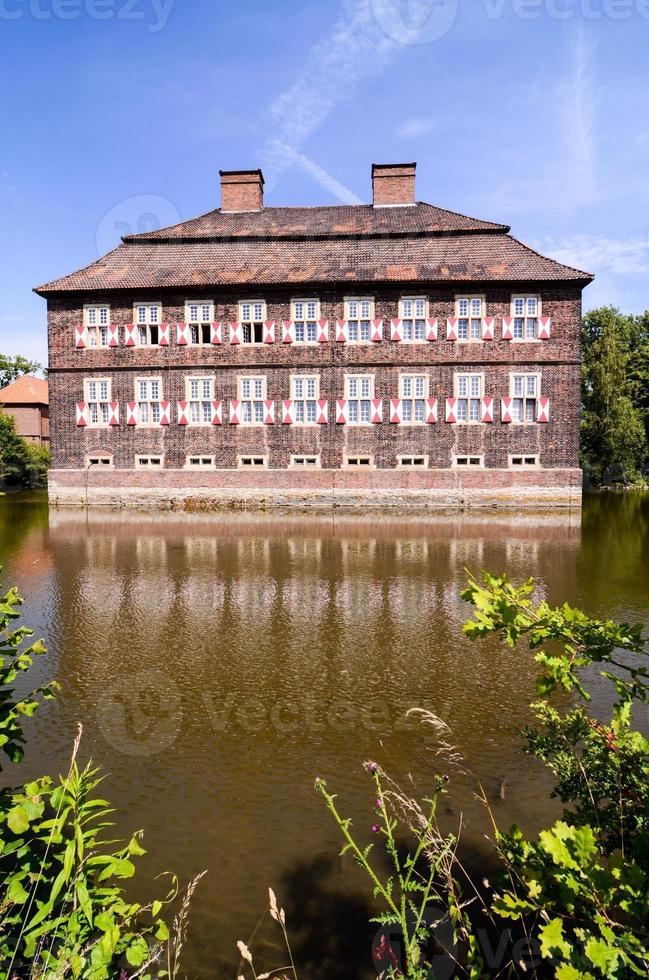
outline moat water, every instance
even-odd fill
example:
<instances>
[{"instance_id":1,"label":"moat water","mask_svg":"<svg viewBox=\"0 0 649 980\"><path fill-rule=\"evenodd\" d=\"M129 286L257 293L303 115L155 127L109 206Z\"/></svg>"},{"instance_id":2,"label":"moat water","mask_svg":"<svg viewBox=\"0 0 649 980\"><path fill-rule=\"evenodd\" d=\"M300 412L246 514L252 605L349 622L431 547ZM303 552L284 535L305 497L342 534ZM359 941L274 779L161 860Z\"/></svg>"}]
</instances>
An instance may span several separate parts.
<instances>
[{"instance_id":1,"label":"moat water","mask_svg":"<svg viewBox=\"0 0 649 980\"><path fill-rule=\"evenodd\" d=\"M452 776L443 815L449 829L464 815L463 846L469 862L483 870L489 850L487 817L473 796L479 776L501 824L517 821L531 831L556 813L548 799L549 781L540 766L523 754L513 727L526 721L534 690L531 654L510 651L492 642L470 643L460 631L471 610L458 598L468 573L482 568L537 580L538 592L553 602L569 601L600 617L649 621L649 495L633 494L585 497L583 515L380 519L180 518L170 514L133 516L48 512L44 496L21 494L0 498L0 553L4 585L16 584L25 597L24 619L49 646L29 680L56 676L63 686L59 700L43 706L28 724L30 736L23 777L65 770L78 721L84 725L82 754L107 770L104 793L119 809L122 834L144 828L147 853L131 886L133 896L147 898L164 890L153 876L170 869L184 881L208 868L195 896L184 972L191 977L237 977L238 938L255 948L259 971L285 963L275 926L267 914L267 886L272 885L285 909L301 978L376 978L371 960L370 890L349 858L341 859L339 834L313 788L315 776L324 777L363 838L369 840L373 797L361 763L372 757L412 791L425 795L439 766L430 736L408 709L427 707L449 724L470 775Z\"/></svg>"}]
</instances>

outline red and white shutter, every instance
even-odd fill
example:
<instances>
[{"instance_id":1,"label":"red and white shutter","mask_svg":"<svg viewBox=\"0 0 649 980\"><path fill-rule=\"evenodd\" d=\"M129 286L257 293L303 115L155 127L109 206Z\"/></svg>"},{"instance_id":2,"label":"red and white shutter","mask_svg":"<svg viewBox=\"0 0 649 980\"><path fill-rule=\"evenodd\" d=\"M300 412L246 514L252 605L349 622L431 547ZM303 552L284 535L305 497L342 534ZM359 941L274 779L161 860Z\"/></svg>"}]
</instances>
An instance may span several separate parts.
<instances>
[{"instance_id":1,"label":"red and white shutter","mask_svg":"<svg viewBox=\"0 0 649 980\"><path fill-rule=\"evenodd\" d=\"M317 424L328 424L328 404L327 400L322 399L317 402L318 411L317 414Z\"/></svg>"},{"instance_id":2,"label":"red and white shutter","mask_svg":"<svg viewBox=\"0 0 649 980\"><path fill-rule=\"evenodd\" d=\"M400 424L402 421L402 403L400 399L391 399L390 404L390 423L395 424Z\"/></svg>"},{"instance_id":3,"label":"red and white shutter","mask_svg":"<svg viewBox=\"0 0 649 980\"><path fill-rule=\"evenodd\" d=\"M457 414L456 410L457 406L457 398L446 398L446 423L457 423Z\"/></svg>"},{"instance_id":4,"label":"red and white shutter","mask_svg":"<svg viewBox=\"0 0 649 980\"><path fill-rule=\"evenodd\" d=\"M548 423L550 419L550 398L539 398L537 405L537 423Z\"/></svg>"},{"instance_id":5,"label":"red and white shutter","mask_svg":"<svg viewBox=\"0 0 649 980\"><path fill-rule=\"evenodd\" d=\"M348 325L346 320L336 320L336 342L342 343L347 342L348 338Z\"/></svg>"},{"instance_id":6,"label":"red and white shutter","mask_svg":"<svg viewBox=\"0 0 649 980\"><path fill-rule=\"evenodd\" d=\"M159 332L159 346L169 346L169 324L164 323L160 325Z\"/></svg>"},{"instance_id":7,"label":"red and white shutter","mask_svg":"<svg viewBox=\"0 0 649 980\"><path fill-rule=\"evenodd\" d=\"M391 341L402 341L402 323L401 319L393 319L390 321L391 327Z\"/></svg>"},{"instance_id":8,"label":"red and white shutter","mask_svg":"<svg viewBox=\"0 0 649 980\"><path fill-rule=\"evenodd\" d=\"M327 343L329 339L329 325L327 320L318 320L317 337L317 341L320 343Z\"/></svg>"},{"instance_id":9,"label":"red and white shutter","mask_svg":"<svg viewBox=\"0 0 649 980\"><path fill-rule=\"evenodd\" d=\"M293 322L289 321L282 321L282 343L286 344L295 343L295 327Z\"/></svg>"},{"instance_id":10,"label":"red and white shutter","mask_svg":"<svg viewBox=\"0 0 649 980\"><path fill-rule=\"evenodd\" d=\"M507 340L513 340L513 317L505 317L502 321L502 339Z\"/></svg>"},{"instance_id":11,"label":"red and white shutter","mask_svg":"<svg viewBox=\"0 0 649 980\"><path fill-rule=\"evenodd\" d=\"M294 424L294 415L293 400L282 400L282 424Z\"/></svg>"},{"instance_id":12,"label":"red and white shutter","mask_svg":"<svg viewBox=\"0 0 649 980\"><path fill-rule=\"evenodd\" d=\"M371 421L373 424L377 424L382 423L383 417L383 403L382 399L373 399L371 403L372 405L372 412Z\"/></svg>"},{"instance_id":13,"label":"red and white shutter","mask_svg":"<svg viewBox=\"0 0 649 980\"><path fill-rule=\"evenodd\" d=\"M373 319L371 326L371 342L381 342L383 338L383 321L380 319Z\"/></svg>"},{"instance_id":14,"label":"red and white shutter","mask_svg":"<svg viewBox=\"0 0 649 980\"><path fill-rule=\"evenodd\" d=\"M486 423L492 423L494 420L494 399L489 397L481 398L481 422Z\"/></svg>"},{"instance_id":15,"label":"red and white shutter","mask_svg":"<svg viewBox=\"0 0 649 980\"><path fill-rule=\"evenodd\" d=\"M426 420L428 424L435 424L438 420L438 400L434 398L427 399L427 411Z\"/></svg>"},{"instance_id":16,"label":"red and white shutter","mask_svg":"<svg viewBox=\"0 0 649 980\"><path fill-rule=\"evenodd\" d=\"M501 401L501 419L502 423L512 423L513 420L511 408L512 406L512 398L502 398Z\"/></svg>"},{"instance_id":17,"label":"red and white shutter","mask_svg":"<svg viewBox=\"0 0 649 980\"><path fill-rule=\"evenodd\" d=\"M211 402L212 410L212 425L222 425L222 402L219 400L214 400Z\"/></svg>"},{"instance_id":18,"label":"red and white shutter","mask_svg":"<svg viewBox=\"0 0 649 980\"><path fill-rule=\"evenodd\" d=\"M161 413L160 424L166 426L170 425L170 403L167 401L163 401L160 403L161 409Z\"/></svg>"},{"instance_id":19,"label":"red and white shutter","mask_svg":"<svg viewBox=\"0 0 649 980\"><path fill-rule=\"evenodd\" d=\"M190 334L190 329L188 324L184 323L177 323L177 344L181 346L189 344Z\"/></svg>"},{"instance_id":20,"label":"red and white shutter","mask_svg":"<svg viewBox=\"0 0 649 980\"><path fill-rule=\"evenodd\" d=\"M426 321L426 341L432 342L438 339L438 318L428 318Z\"/></svg>"},{"instance_id":21,"label":"red and white shutter","mask_svg":"<svg viewBox=\"0 0 649 980\"><path fill-rule=\"evenodd\" d=\"M229 323L230 337L230 345L237 345L242 343L242 328L241 323Z\"/></svg>"},{"instance_id":22,"label":"red and white shutter","mask_svg":"<svg viewBox=\"0 0 649 980\"><path fill-rule=\"evenodd\" d=\"M483 317L482 324L482 340L494 340L495 336L495 318L492 316Z\"/></svg>"},{"instance_id":23,"label":"red and white shutter","mask_svg":"<svg viewBox=\"0 0 649 980\"><path fill-rule=\"evenodd\" d=\"M347 400L339 399L336 403L336 424L346 424L348 420L347 404Z\"/></svg>"},{"instance_id":24,"label":"red and white shutter","mask_svg":"<svg viewBox=\"0 0 649 980\"><path fill-rule=\"evenodd\" d=\"M265 321L263 328L263 343L268 344L274 343L275 337L275 321Z\"/></svg>"},{"instance_id":25,"label":"red and white shutter","mask_svg":"<svg viewBox=\"0 0 649 980\"><path fill-rule=\"evenodd\" d=\"M134 402L128 402L127 405L127 425L137 425L137 404Z\"/></svg>"},{"instance_id":26,"label":"red and white shutter","mask_svg":"<svg viewBox=\"0 0 649 980\"><path fill-rule=\"evenodd\" d=\"M264 424L273 424L275 420L275 405L274 401L270 400L266 400L264 403Z\"/></svg>"},{"instance_id":27,"label":"red and white shutter","mask_svg":"<svg viewBox=\"0 0 649 980\"><path fill-rule=\"evenodd\" d=\"M177 406L178 420L178 424L183 426L188 425L188 416L187 412L188 408L188 403L185 401L180 401Z\"/></svg>"},{"instance_id":28,"label":"red and white shutter","mask_svg":"<svg viewBox=\"0 0 649 980\"><path fill-rule=\"evenodd\" d=\"M235 399L230 399L230 424L239 424L240 422L239 409L240 405L239 401Z\"/></svg>"},{"instance_id":29,"label":"red and white shutter","mask_svg":"<svg viewBox=\"0 0 649 980\"><path fill-rule=\"evenodd\" d=\"M210 330L210 341L212 345L220 345L222 342L222 326L220 322L212 322Z\"/></svg>"},{"instance_id":30,"label":"red and white shutter","mask_svg":"<svg viewBox=\"0 0 649 980\"><path fill-rule=\"evenodd\" d=\"M76 405L76 423L77 427L83 427L87 426L87 416L88 412L87 405L79 401Z\"/></svg>"},{"instance_id":31,"label":"red and white shutter","mask_svg":"<svg viewBox=\"0 0 649 980\"><path fill-rule=\"evenodd\" d=\"M539 317L539 322L538 335L539 339L549 339L551 335L551 318L546 316Z\"/></svg>"},{"instance_id":32,"label":"red and white shutter","mask_svg":"<svg viewBox=\"0 0 649 980\"><path fill-rule=\"evenodd\" d=\"M111 324L108 328L109 347L117 347L119 344L119 326L115 324Z\"/></svg>"},{"instance_id":33,"label":"red and white shutter","mask_svg":"<svg viewBox=\"0 0 649 980\"><path fill-rule=\"evenodd\" d=\"M125 346L134 346L136 341L136 326L133 324L127 324L125 327Z\"/></svg>"},{"instance_id":34,"label":"red and white shutter","mask_svg":"<svg viewBox=\"0 0 649 980\"><path fill-rule=\"evenodd\" d=\"M85 335L86 331L84 326L80 325L75 327L75 346L78 348L85 348L86 346Z\"/></svg>"},{"instance_id":35,"label":"red and white shutter","mask_svg":"<svg viewBox=\"0 0 649 980\"><path fill-rule=\"evenodd\" d=\"M456 317L451 317L447 319L447 341L457 341L458 337L457 328L458 321Z\"/></svg>"},{"instance_id":36,"label":"red and white shutter","mask_svg":"<svg viewBox=\"0 0 649 980\"><path fill-rule=\"evenodd\" d=\"M119 402L110 402L109 405L110 414L109 415L109 426L119 426Z\"/></svg>"}]
</instances>

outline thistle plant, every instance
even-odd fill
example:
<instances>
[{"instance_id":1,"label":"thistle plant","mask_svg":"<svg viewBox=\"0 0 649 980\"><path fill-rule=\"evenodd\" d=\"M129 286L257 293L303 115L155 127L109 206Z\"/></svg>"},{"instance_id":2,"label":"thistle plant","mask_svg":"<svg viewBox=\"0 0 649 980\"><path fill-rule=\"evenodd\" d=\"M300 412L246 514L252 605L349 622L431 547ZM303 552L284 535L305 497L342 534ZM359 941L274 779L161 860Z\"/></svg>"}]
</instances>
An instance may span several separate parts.
<instances>
[{"instance_id":1,"label":"thistle plant","mask_svg":"<svg viewBox=\"0 0 649 980\"><path fill-rule=\"evenodd\" d=\"M404 793L376 762L368 761L363 766L372 779L374 796L372 833L381 841L392 869L387 878L372 862L374 843L361 844L353 832L351 819L342 817L336 805L336 796L328 792L325 780L317 779L315 785L345 839L341 854L350 853L373 885L374 895L385 909L371 920L400 934L402 946L399 952L383 937L373 951L382 978L405 977L420 980L431 977L436 946L442 945L442 954L452 960L462 975L477 977L482 975L483 965L467 914L467 907L477 898L477 893L468 901L462 901L458 876L461 866L457 853L459 835L443 835L437 821L438 800L446 791L448 776L436 776L432 793L422 804ZM397 841L398 830L405 831L413 841L412 849L403 853ZM440 926L446 923L450 926L452 942L445 946L440 942ZM460 964L455 956L457 947L462 948L464 963Z\"/></svg>"}]
</instances>

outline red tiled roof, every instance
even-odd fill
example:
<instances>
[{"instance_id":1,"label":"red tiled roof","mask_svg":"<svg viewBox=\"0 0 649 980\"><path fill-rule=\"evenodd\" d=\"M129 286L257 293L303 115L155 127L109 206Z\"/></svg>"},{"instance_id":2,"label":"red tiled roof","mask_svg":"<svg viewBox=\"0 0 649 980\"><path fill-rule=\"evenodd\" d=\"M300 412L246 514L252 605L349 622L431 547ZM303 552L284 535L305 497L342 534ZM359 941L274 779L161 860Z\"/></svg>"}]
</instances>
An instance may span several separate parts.
<instances>
[{"instance_id":1,"label":"red tiled roof","mask_svg":"<svg viewBox=\"0 0 649 980\"><path fill-rule=\"evenodd\" d=\"M23 375L14 382L0 390L0 404L40 404L49 405L48 382L30 375Z\"/></svg>"},{"instance_id":2,"label":"red tiled roof","mask_svg":"<svg viewBox=\"0 0 649 980\"><path fill-rule=\"evenodd\" d=\"M167 228L125 237L124 241L152 240L161 241L208 238L334 238L339 236L362 235L410 236L420 234L437 234L478 231L510 231L507 225L480 220L420 202L413 206L375 208L370 205L349 205L306 207L267 207L255 212L223 212L219 209Z\"/></svg>"},{"instance_id":3,"label":"red tiled roof","mask_svg":"<svg viewBox=\"0 0 649 980\"><path fill-rule=\"evenodd\" d=\"M91 265L35 289L41 294L81 291L178 287L213 287L233 285L317 284L339 282L548 281L590 281L590 274L546 258L508 234L509 226L483 222L422 203L412 207L337 206L309 208L265 208L259 212L223 213L219 210L159 231L124 237L121 245Z\"/></svg>"}]
</instances>

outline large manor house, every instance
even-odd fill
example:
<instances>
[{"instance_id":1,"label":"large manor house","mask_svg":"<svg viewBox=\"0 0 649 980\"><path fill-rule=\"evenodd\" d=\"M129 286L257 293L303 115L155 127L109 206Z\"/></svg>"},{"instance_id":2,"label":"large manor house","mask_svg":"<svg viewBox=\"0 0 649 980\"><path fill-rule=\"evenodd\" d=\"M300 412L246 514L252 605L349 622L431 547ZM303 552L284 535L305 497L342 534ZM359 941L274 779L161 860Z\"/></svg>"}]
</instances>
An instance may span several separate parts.
<instances>
[{"instance_id":1,"label":"large manor house","mask_svg":"<svg viewBox=\"0 0 649 980\"><path fill-rule=\"evenodd\" d=\"M415 200L415 164L372 165L372 204L311 207L266 207L262 171L221 171L221 208L159 231L124 236L117 248L88 266L36 289L48 304L50 426L53 460L49 489L52 504L150 505L174 508L372 506L579 506L580 315L582 291L592 276L545 257L512 236L507 225L476 219Z\"/></svg>"}]
</instances>

